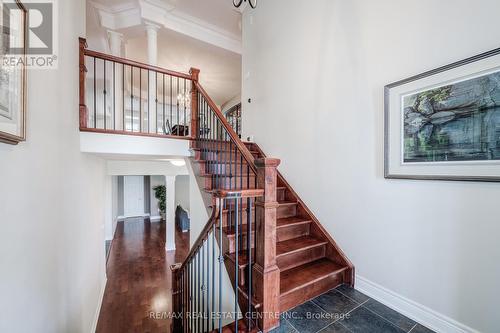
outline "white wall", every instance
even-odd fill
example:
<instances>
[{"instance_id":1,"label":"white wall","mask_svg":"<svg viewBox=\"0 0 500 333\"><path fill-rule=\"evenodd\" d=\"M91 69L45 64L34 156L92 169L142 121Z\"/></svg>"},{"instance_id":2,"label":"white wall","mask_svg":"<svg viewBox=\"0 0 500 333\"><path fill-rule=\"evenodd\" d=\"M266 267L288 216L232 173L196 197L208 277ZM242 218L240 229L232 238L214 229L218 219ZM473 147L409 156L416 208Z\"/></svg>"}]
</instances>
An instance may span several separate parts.
<instances>
[{"instance_id":1,"label":"white wall","mask_svg":"<svg viewBox=\"0 0 500 333\"><path fill-rule=\"evenodd\" d=\"M160 185L165 185L165 177L163 176L151 176L151 190L150 188L151 194L151 216L153 220L155 220L159 221L160 219L160 214L158 204L158 200L155 196L155 192L153 188Z\"/></svg>"},{"instance_id":2,"label":"white wall","mask_svg":"<svg viewBox=\"0 0 500 333\"><path fill-rule=\"evenodd\" d=\"M59 1L59 70L33 70L28 73L28 93L27 142L15 147L0 144L0 221L2 230L0 234L0 314L0 332L91 332L105 279L104 262L104 164L101 159L80 153L78 123L78 36L84 35L85 4L83 0Z\"/></svg>"},{"instance_id":3,"label":"white wall","mask_svg":"<svg viewBox=\"0 0 500 333\"><path fill-rule=\"evenodd\" d=\"M497 302L500 294L500 248L497 238L500 233L500 184L396 180L384 180L383 175L383 88L385 84L498 47L500 35L497 22L500 3L496 0L469 1L465 0L420 1L318 0L313 3L299 0L285 1L261 1L257 9L245 11L243 26L243 77L250 74L243 84L243 101L252 98L252 104L243 103L243 136L253 135L268 155L282 159L281 171L354 263L359 275L411 300L482 332L497 332L500 325Z\"/></svg>"},{"instance_id":4,"label":"white wall","mask_svg":"<svg viewBox=\"0 0 500 333\"><path fill-rule=\"evenodd\" d=\"M179 205L189 212L190 208L190 181L190 176L184 175L176 176L175 189L175 204L176 208Z\"/></svg>"},{"instance_id":5,"label":"white wall","mask_svg":"<svg viewBox=\"0 0 500 333\"><path fill-rule=\"evenodd\" d=\"M179 139L170 139L164 138L127 135L106 134L85 132L81 132L80 136L81 140L80 144L82 152L105 154L148 156L169 156L186 157L190 156L189 147L189 140Z\"/></svg>"},{"instance_id":6,"label":"white wall","mask_svg":"<svg viewBox=\"0 0 500 333\"><path fill-rule=\"evenodd\" d=\"M148 161L132 160L128 161L124 160L110 160L106 162L107 166L107 173L110 175L120 175L124 176L129 175L129 176L138 175L169 175L173 176L182 175L187 175L188 172L185 166L175 166L168 162Z\"/></svg>"}]
</instances>

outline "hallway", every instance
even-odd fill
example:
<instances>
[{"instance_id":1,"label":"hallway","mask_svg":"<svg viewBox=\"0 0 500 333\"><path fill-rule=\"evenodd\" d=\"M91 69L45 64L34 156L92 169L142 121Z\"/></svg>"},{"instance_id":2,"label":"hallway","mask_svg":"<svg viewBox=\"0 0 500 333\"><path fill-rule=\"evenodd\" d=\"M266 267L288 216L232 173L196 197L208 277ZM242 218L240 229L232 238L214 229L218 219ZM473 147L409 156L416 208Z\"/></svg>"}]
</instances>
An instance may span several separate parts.
<instances>
[{"instance_id":1,"label":"hallway","mask_svg":"<svg viewBox=\"0 0 500 333\"><path fill-rule=\"evenodd\" d=\"M171 320L164 315L171 310L171 278L170 265L183 261L187 254L189 247L189 233L183 233L176 230L176 251L165 252L165 222L150 223L149 219L141 218L132 218L118 223L107 266L107 284L101 308L96 332L100 333L129 332L169 332Z\"/></svg>"}]
</instances>

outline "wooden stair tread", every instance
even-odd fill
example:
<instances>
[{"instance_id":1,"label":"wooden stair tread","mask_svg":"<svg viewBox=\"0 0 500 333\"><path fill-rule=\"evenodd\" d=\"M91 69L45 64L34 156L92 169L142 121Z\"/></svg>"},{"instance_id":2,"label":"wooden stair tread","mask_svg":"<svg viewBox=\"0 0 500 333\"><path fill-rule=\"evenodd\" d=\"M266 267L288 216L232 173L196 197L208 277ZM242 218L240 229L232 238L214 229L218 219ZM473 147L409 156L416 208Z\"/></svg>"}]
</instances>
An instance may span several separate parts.
<instances>
[{"instance_id":1,"label":"wooden stair tread","mask_svg":"<svg viewBox=\"0 0 500 333\"><path fill-rule=\"evenodd\" d=\"M292 216L294 217L290 217L277 219L277 228L288 227L286 226L301 224L310 223L311 221L311 219L305 218L298 216Z\"/></svg>"},{"instance_id":2,"label":"wooden stair tread","mask_svg":"<svg viewBox=\"0 0 500 333\"><path fill-rule=\"evenodd\" d=\"M281 206L289 206L298 205L298 202L294 201L282 201L278 202L278 205Z\"/></svg>"},{"instance_id":3,"label":"wooden stair tread","mask_svg":"<svg viewBox=\"0 0 500 333\"><path fill-rule=\"evenodd\" d=\"M306 286L322 279L332 274L337 274L347 269L347 266L342 266L326 258L323 258L285 271L281 271L280 292L282 296L293 291Z\"/></svg>"},{"instance_id":4,"label":"wooden stair tread","mask_svg":"<svg viewBox=\"0 0 500 333\"><path fill-rule=\"evenodd\" d=\"M296 238L281 242L276 243L276 249L277 257L287 255L296 252L302 251L327 244L326 241L319 240L311 236L304 236L302 237ZM248 257L247 259L248 250L240 250L238 256L238 266L242 269L246 267L248 263ZM231 253L226 255L226 259L227 258L234 263L236 260L236 253ZM255 251L256 250L252 249L252 263L254 262L255 256ZM243 246L247 243L244 240ZM232 236L234 239L234 230Z\"/></svg>"},{"instance_id":5,"label":"wooden stair tread","mask_svg":"<svg viewBox=\"0 0 500 333\"><path fill-rule=\"evenodd\" d=\"M296 238L276 243L276 255L277 257L295 252L301 251L307 249L327 244L327 241L317 239L311 236L301 236L303 237Z\"/></svg>"}]
</instances>

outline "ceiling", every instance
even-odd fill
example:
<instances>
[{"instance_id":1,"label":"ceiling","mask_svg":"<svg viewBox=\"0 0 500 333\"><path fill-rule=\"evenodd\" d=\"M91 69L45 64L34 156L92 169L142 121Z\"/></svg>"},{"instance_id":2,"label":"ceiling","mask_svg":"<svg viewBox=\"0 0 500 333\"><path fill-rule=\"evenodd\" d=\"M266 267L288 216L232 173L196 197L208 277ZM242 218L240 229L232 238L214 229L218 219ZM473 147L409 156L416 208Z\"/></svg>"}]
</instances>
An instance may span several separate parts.
<instances>
[{"instance_id":1,"label":"ceiling","mask_svg":"<svg viewBox=\"0 0 500 333\"><path fill-rule=\"evenodd\" d=\"M241 35L241 13L233 7L232 0L150 0L150 1L161 4L171 9L172 12L187 15L203 21L238 36ZM93 0L94 3L100 4L118 11L123 8L134 6L139 1L135 0Z\"/></svg>"},{"instance_id":2,"label":"ceiling","mask_svg":"<svg viewBox=\"0 0 500 333\"><path fill-rule=\"evenodd\" d=\"M158 32L158 66L172 70L187 73L190 67L200 68L200 82L216 104L222 105L241 93L241 55L178 32L161 27ZM241 36L240 21L242 16L233 6L231 0L147 0L162 4L177 15L213 26L232 35ZM99 4L111 11L116 12L133 7L138 6L138 1L108 0L88 0L87 15L87 40L90 48L104 52L108 52L106 30L100 26L98 16L93 12L92 4ZM135 26L118 30L124 34L125 44L125 57L142 62L147 62L147 43L145 26Z\"/></svg>"},{"instance_id":3,"label":"ceiling","mask_svg":"<svg viewBox=\"0 0 500 333\"><path fill-rule=\"evenodd\" d=\"M200 82L210 96L216 104L221 105L240 94L241 88L241 55L237 54L167 29L161 29L158 33L158 64L160 67L186 73L191 66L200 69ZM128 40L126 44L126 57L141 62L147 62L147 56L145 50L147 50L147 42L145 35L141 37L135 37Z\"/></svg>"}]
</instances>

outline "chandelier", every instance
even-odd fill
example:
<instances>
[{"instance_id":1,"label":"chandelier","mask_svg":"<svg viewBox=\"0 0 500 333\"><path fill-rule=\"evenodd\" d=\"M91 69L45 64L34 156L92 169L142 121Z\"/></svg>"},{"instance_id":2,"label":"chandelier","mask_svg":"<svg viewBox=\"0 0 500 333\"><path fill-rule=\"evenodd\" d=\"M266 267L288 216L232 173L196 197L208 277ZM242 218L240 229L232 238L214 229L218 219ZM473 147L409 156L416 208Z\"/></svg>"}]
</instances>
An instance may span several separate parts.
<instances>
[{"instance_id":1,"label":"chandelier","mask_svg":"<svg viewBox=\"0 0 500 333\"><path fill-rule=\"evenodd\" d=\"M239 8L243 2L247 3L247 0L233 0L233 5L237 8ZM255 9L257 5L257 0L248 0L248 2L251 8Z\"/></svg>"}]
</instances>

